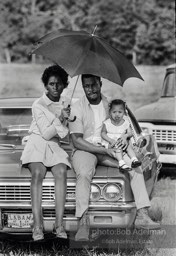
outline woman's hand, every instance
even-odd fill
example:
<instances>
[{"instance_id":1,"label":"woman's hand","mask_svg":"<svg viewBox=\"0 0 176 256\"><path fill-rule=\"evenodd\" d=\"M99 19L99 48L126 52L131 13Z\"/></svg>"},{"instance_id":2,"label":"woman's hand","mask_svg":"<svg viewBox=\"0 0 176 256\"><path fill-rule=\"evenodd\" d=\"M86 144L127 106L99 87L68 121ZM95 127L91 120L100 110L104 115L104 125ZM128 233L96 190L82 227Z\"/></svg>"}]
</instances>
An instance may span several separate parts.
<instances>
[{"instance_id":1,"label":"woman's hand","mask_svg":"<svg viewBox=\"0 0 176 256\"><path fill-rule=\"evenodd\" d=\"M71 109L69 105L67 108L63 108L61 111L61 115L66 119L68 119L70 116Z\"/></svg>"}]
</instances>

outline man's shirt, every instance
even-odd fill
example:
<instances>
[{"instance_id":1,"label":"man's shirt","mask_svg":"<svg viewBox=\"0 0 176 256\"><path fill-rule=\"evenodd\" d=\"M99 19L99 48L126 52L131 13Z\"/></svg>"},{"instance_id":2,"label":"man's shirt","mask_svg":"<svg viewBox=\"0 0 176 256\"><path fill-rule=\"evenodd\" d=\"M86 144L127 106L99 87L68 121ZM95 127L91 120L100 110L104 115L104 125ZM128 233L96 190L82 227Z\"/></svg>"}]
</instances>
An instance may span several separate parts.
<instances>
[{"instance_id":1,"label":"man's shirt","mask_svg":"<svg viewBox=\"0 0 176 256\"><path fill-rule=\"evenodd\" d=\"M70 133L79 133L83 134L83 139L90 141L93 138L98 135L100 135L101 130L103 123L104 120L108 118L109 114L109 108L108 103L109 105L108 99L103 95L102 94L102 98L101 102L102 102L97 108L95 107L93 111L92 106L87 99L86 96L84 96L72 106L71 111L71 115L76 116L76 120L73 122L69 122ZM96 116L95 117L94 112L97 112ZM99 117L97 119L97 115L98 113Z\"/></svg>"}]
</instances>

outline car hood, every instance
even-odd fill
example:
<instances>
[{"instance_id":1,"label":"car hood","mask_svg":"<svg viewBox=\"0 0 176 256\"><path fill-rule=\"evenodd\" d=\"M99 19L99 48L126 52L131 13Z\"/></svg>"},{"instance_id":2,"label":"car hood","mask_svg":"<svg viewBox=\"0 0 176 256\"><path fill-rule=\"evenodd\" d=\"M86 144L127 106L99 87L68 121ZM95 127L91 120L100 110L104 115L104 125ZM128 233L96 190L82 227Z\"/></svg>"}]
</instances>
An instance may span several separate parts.
<instances>
[{"instance_id":1,"label":"car hood","mask_svg":"<svg viewBox=\"0 0 176 256\"><path fill-rule=\"evenodd\" d=\"M0 178L6 178L15 177L16 179L21 178L30 178L31 176L29 169L27 168L22 167L20 162L21 150L18 150L19 148L21 149L19 145L16 150L1 150L0 153ZM120 172L118 168L112 168L104 166L98 166L96 169L95 178L114 178L112 177L124 178L124 174ZM75 173L72 169L68 169L67 173L67 177L75 179ZM52 177L52 173L51 172L47 172L47 177Z\"/></svg>"},{"instance_id":2,"label":"car hood","mask_svg":"<svg viewBox=\"0 0 176 256\"><path fill-rule=\"evenodd\" d=\"M135 117L136 117L138 121L149 122L153 122L151 121L157 122L155 121L161 122L159 121L168 122L176 122L176 98L174 97L162 97L157 102L144 106L140 108L135 111Z\"/></svg>"}]
</instances>

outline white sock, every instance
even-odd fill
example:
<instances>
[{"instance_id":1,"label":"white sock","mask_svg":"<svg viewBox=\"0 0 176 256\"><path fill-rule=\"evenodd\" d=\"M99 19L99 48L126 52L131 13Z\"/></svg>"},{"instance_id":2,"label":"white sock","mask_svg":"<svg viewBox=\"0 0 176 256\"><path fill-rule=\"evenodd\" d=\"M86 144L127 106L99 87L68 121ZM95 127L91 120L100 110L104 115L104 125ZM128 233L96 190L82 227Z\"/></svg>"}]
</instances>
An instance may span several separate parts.
<instances>
[{"instance_id":1,"label":"white sock","mask_svg":"<svg viewBox=\"0 0 176 256\"><path fill-rule=\"evenodd\" d=\"M125 161L124 160L120 160L119 163L119 165L120 167L125 164Z\"/></svg>"},{"instance_id":2,"label":"white sock","mask_svg":"<svg viewBox=\"0 0 176 256\"><path fill-rule=\"evenodd\" d=\"M132 163L133 161L137 161L139 160L135 157L132 157L131 159Z\"/></svg>"}]
</instances>

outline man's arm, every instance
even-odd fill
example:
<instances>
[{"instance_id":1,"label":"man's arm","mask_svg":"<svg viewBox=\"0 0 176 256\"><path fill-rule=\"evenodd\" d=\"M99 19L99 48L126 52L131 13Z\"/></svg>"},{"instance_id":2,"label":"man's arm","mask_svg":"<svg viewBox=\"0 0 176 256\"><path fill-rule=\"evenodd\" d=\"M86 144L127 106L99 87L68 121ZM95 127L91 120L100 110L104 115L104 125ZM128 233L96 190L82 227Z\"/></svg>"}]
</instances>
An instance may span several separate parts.
<instances>
[{"instance_id":1,"label":"man's arm","mask_svg":"<svg viewBox=\"0 0 176 256\"><path fill-rule=\"evenodd\" d=\"M74 147L80 150L86 151L94 154L101 154L106 155L106 154L112 157L114 157L114 155L115 149L107 149L102 146L97 146L83 139L83 134L79 133L72 133L71 135Z\"/></svg>"}]
</instances>

